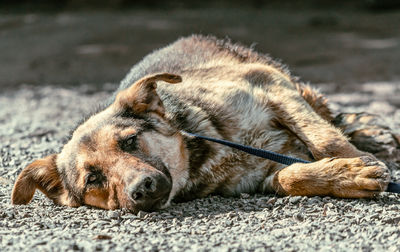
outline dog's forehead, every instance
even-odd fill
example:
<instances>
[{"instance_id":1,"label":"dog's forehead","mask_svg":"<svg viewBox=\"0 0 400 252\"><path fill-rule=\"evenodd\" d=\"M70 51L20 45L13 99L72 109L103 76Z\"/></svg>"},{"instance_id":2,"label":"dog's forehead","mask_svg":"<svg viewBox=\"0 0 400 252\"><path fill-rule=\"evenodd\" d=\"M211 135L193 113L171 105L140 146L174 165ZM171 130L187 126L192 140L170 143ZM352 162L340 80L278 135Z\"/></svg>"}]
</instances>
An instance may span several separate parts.
<instances>
[{"instance_id":1,"label":"dog's forehead","mask_svg":"<svg viewBox=\"0 0 400 252\"><path fill-rule=\"evenodd\" d=\"M92 136L101 128L106 126L105 122L109 121L112 116L112 111L107 109L103 111L92 116L76 128L67 144L65 144L60 154L60 158L63 159L64 154L66 155L70 155L74 152L79 151L79 146L82 142L84 143L88 143L92 140Z\"/></svg>"},{"instance_id":2,"label":"dog's forehead","mask_svg":"<svg viewBox=\"0 0 400 252\"><path fill-rule=\"evenodd\" d=\"M108 107L108 108L96 114L91 116L88 120L84 121L81 125L79 125L73 133L70 142L76 141L81 138L85 136L90 135L93 130L97 129L102 126L107 122L111 120L111 118L115 115L115 111L112 107Z\"/></svg>"},{"instance_id":3,"label":"dog's forehead","mask_svg":"<svg viewBox=\"0 0 400 252\"><path fill-rule=\"evenodd\" d=\"M138 133L144 126L144 121L139 119L122 117L119 113L110 107L92 116L76 128L72 135L71 139L64 146L58 158L58 164L65 166L72 166L80 152L89 152L95 150L100 150L116 144L116 139Z\"/></svg>"}]
</instances>

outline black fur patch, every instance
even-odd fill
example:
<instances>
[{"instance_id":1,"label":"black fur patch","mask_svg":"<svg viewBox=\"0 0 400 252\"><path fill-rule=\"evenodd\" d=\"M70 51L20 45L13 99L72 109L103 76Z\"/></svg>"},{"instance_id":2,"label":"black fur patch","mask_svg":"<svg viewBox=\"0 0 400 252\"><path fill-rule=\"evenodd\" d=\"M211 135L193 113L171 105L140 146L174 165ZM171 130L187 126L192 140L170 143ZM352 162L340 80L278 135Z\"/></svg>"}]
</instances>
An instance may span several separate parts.
<instances>
[{"instance_id":1,"label":"black fur patch","mask_svg":"<svg viewBox=\"0 0 400 252\"><path fill-rule=\"evenodd\" d=\"M135 119L145 119L145 116L134 113L134 111L132 109L128 108L124 108L124 109L117 113L114 117L128 118Z\"/></svg>"},{"instance_id":2,"label":"black fur patch","mask_svg":"<svg viewBox=\"0 0 400 252\"><path fill-rule=\"evenodd\" d=\"M174 199L174 202L178 203L188 201L193 200L197 198L203 197L205 196L201 194L210 186L208 183L199 183L195 185L189 190L185 190L185 189L179 192Z\"/></svg>"},{"instance_id":3,"label":"black fur patch","mask_svg":"<svg viewBox=\"0 0 400 252\"><path fill-rule=\"evenodd\" d=\"M83 192L80 192L75 185L77 184L78 175L78 171L76 169L75 159L76 157L70 157L70 159L68 164L68 168L66 167L59 167L58 169L60 176L62 182L64 186L68 193L68 196L74 201L82 205L84 201L83 200Z\"/></svg>"}]
</instances>

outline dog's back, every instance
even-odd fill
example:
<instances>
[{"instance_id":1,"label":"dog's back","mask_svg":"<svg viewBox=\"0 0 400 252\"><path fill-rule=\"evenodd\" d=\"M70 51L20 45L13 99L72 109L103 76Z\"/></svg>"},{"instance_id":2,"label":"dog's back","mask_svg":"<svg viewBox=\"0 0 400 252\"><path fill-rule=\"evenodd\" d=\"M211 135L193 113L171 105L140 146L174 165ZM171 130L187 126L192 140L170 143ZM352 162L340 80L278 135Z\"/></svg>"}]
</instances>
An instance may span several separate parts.
<instances>
[{"instance_id":1,"label":"dog's back","mask_svg":"<svg viewBox=\"0 0 400 252\"><path fill-rule=\"evenodd\" d=\"M236 44L231 43L228 39L220 40L212 36L193 35L189 37L182 38L167 46L155 51L147 56L140 62L135 65L121 82L120 90L126 88L144 76L160 72L169 72L179 74L186 70L192 70L202 68L210 68L223 65L234 65L242 63L259 63L271 66L289 76L289 72L285 66L265 55L254 51L250 48Z\"/></svg>"}]
</instances>

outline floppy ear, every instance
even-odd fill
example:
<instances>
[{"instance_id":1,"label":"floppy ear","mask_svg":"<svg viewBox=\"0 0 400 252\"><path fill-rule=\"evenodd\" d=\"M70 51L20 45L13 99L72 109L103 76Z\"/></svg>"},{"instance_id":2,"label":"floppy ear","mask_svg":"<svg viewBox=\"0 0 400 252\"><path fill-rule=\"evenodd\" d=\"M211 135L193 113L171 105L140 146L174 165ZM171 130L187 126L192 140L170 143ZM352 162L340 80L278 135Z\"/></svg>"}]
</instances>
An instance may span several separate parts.
<instances>
[{"instance_id":1,"label":"floppy ear","mask_svg":"<svg viewBox=\"0 0 400 252\"><path fill-rule=\"evenodd\" d=\"M48 197L57 203L60 196L65 190L61 182L60 176L57 169L56 164L56 154L52 154L44 158L35 161L29 165L21 172L16 181L12 193L12 204L28 204L32 199L36 189L38 189L44 193Z\"/></svg>"},{"instance_id":2,"label":"floppy ear","mask_svg":"<svg viewBox=\"0 0 400 252\"><path fill-rule=\"evenodd\" d=\"M115 104L121 108L127 109L131 109L133 113L139 114L147 112L154 112L162 116L164 115L164 108L162 102L159 97L156 91L157 86L156 81L164 81L170 83L178 83L182 81L182 78L178 75L171 74L167 73L162 73L144 77L135 83L127 89L122 91L117 95L116 99Z\"/></svg>"}]
</instances>

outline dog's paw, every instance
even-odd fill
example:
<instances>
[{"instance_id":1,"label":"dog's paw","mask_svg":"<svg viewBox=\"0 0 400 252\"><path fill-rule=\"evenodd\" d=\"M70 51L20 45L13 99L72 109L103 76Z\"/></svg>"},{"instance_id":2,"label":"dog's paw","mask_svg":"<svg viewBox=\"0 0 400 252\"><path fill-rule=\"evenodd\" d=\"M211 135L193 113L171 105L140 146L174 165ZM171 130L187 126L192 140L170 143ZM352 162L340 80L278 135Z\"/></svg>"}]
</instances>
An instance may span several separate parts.
<instances>
[{"instance_id":1,"label":"dog's paw","mask_svg":"<svg viewBox=\"0 0 400 252\"><path fill-rule=\"evenodd\" d=\"M380 192L385 191L390 180L390 172L386 165L382 162L371 156L361 156L363 157L328 160L331 162L330 166L333 172L332 194L336 197L351 198L368 198L373 197Z\"/></svg>"}]
</instances>

